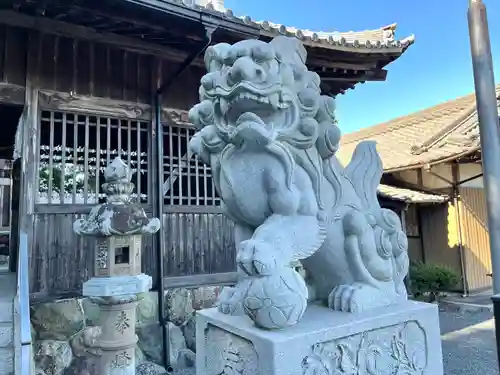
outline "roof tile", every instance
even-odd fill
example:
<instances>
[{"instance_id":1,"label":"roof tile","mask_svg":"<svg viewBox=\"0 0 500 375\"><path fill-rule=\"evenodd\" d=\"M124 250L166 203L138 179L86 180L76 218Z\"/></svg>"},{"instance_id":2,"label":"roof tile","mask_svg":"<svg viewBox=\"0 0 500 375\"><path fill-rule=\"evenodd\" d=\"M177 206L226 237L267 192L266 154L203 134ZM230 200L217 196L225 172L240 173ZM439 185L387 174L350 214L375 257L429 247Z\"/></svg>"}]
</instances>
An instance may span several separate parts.
<instances>
[{"instance_id":1,"label":"roof tile","mask_svg":"<svg viewBox=\"0 0 500 375\"><path fill-rule=\"evenodd\" d=\"M178 4L193 8L197 8L221 14L225 17L232 20L239 20L248 25L252 25L260 28L264 34L272 37L280 35L294 36L301 40L308 45L334 49L379 50L379 52L389 52L392 50L402 51L414 43L415 37L412 35L401 40L397 40L395 37L396 24L389 25L378 29L372 30L340 32L335 31L331 32L307 30L270 22L265 20L261 21L255 21L249 16L235 16L231 9L220 9L219 5L210 0L199 1L193 0L164 0L166 1ZM206 5L200 5L201 2Z\"/></svg>"},{"instance_id":2,"label":"roof tile","mask_svg":"<svg viewBox=\"0 0 500 375\"><path fill-rule=\"evenodd\" d=\"M343 165L348 163L357 144L364 140L376 140L377 148L383 162L385 171L425 164L477 150L479 146L479 133L476 109L475 94L470 94L399 118L352 133L343 136L340 149L337 154ZM500 95L500 84L497 88L497 95Z\"/></svg>"},{"instance_id":3,"label":"roof tile","mask_svg":"<svg viewBox=\"0 0 500 375\"><path fill-rule=\"evenodd\" d=\"M413 190L380 184L377 190L379 196L385 197L391 199L405 202L410 203L441 203L445 202L450 198L445 195L430 194Z\"/></svg>"}]
</instances>

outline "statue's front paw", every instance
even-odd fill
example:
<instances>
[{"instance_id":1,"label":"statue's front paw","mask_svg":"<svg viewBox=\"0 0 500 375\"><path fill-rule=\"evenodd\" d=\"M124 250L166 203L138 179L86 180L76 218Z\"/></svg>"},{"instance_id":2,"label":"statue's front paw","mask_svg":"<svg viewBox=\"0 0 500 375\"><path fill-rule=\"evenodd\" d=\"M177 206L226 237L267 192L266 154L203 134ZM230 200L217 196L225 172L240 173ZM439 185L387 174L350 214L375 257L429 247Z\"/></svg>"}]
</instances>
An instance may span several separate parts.
<instances>
[{"instance_id":1,"label":"statue's front paw","mask_svg":"<svg viewBox=\"0 0 500 375\"><path fill-rule=\"evenodd\" d=\"M329 296L328 303L329 307L337 311L357 313L374 308L388 305L392 303L390 296L385 295L382 290L378 289L366 284L359 283L355 283L351 285L341 285L333 289Z\"/></svg>"},{"instance_id":2,"label":"statue's front paw","mask_svg":"<svg viewBox=\"0 0 500 375\"><path fill-rule=\"evenodd\" d=\"M278 262L274 255L274 250L271 245L265 242L253 240L252 239L241 242L239 248L237 256L237 264L245 273L252 276L265 275L271 275L279 266Z\"/></svg>"},{"instance_id":3,"label":"statue's front paw","mask_svg":"<svg viewBox=\"0 0 500 375\"><path fill-rule=\"evenodd\" d=\"M232 315L236 315L239 306L242 302L242 298L238 292L237 287L225 287L219 296L216 304L219 311L224 314Z\"/></svg>"}]
</instances>

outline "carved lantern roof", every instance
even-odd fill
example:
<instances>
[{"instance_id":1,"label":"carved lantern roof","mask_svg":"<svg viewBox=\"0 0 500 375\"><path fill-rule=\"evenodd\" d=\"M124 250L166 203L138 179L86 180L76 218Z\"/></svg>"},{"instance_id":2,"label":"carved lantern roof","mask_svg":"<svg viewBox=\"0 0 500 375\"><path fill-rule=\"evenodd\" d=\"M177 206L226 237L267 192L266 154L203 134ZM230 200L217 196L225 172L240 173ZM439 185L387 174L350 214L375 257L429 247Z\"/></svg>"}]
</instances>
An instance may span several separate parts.
<instances>
[{"instance_id":1,"label":"carved lantern roof","mask_svg":"<svg viewBox=\"0 0 500 375\"><path fill-rule=\"evenodd\" d=\"M152 234L156 233L160 227L160 221L156 218L149 219L144 210L138 203L134 202L131 196L135 185L131 182L132 173L129 166L118 157L113 160L104 171L104 177L106 182L101 186L106 195L106 202L93 208L86 219L80 219L74 222L73 228L75 232L80 235L94 236L98 237L107 236L122 236Z\"/></svg>"}]
</instances>

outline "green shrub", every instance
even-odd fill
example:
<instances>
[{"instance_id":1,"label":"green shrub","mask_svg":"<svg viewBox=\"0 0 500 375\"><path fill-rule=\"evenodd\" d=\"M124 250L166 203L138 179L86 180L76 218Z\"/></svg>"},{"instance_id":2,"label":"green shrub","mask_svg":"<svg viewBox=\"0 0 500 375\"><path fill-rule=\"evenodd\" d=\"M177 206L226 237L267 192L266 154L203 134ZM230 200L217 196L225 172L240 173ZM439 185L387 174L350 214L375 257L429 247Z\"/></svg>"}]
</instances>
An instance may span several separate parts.
<instances>
[{"instance_id":1,"label":"green shrub","mask_svg":"<svg viewBox=\"0 0 500 375\"><path fill-rule=\"evenodd\" d=\"M427 264L422 263L418 264L413 264L410 268L410 278L412 293L416 299L425 299L431 302L437 300L442 292L448 291L457 285L459 281L459 276L453 271L447 267L435 264Z\"/></svg>"}]
</instances>

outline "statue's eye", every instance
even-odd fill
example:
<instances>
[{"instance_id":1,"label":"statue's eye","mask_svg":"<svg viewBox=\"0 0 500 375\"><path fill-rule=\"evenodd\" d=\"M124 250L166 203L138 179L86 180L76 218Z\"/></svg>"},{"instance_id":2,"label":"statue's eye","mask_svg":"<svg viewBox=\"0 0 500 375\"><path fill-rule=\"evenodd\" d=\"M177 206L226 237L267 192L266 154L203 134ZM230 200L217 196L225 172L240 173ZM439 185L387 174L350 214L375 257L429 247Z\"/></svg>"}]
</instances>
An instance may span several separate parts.
<instances>
[{"instance_id":1,"label":"statue's eye","mask_svg":"<svg viewBox=\"0 0 500 375\"><path fill-rule=\"evenodd\" d=\"M276 56L273 49L268 45L266 44L261 44L263 45L258 45L253 47L251 51L251 55L253 59L257 62L269 61L270 60L274 59Z\"/></svg>"},{"instance_id":2,"label":"statue's eye","mask_svg":"<svg viewBox=\"0 0 500 375\"><path fill-rule=\"evenodd\" d=\"M236 60L237 59L237 55L236 51L232 50L231 50L224 59L224 64L228 66L232 66Z\"/></svg>"},{"instance_id":3,"label":"statue's eye","mask_svg":"<svg viewBox=\"0 0 500 375\"><path fill-rule=\"evenodd\" d=\"M211 62L210 68L210 72L213 72L221 69L222 65L223 64L219 61L215 60Z\"/></svg>"}]
</instances>

